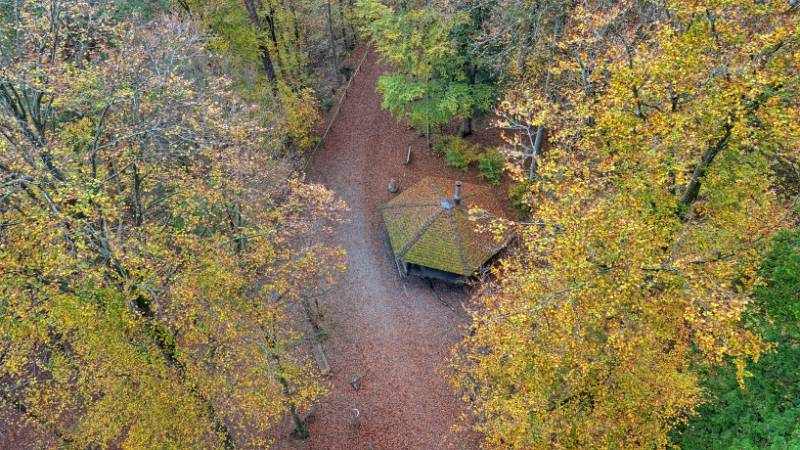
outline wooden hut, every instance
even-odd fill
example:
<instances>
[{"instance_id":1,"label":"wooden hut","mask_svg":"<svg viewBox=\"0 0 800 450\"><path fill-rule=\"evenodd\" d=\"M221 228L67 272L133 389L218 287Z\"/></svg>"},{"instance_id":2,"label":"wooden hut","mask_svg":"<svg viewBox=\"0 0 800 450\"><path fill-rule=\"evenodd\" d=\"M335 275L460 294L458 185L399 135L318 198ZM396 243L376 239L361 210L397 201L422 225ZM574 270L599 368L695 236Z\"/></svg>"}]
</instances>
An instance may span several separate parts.
<instances>
[{"instance_id":1,"label":"wooden hut","mask_svg":"<svg viewBox=\"0 0 800 450\"><path fill-rule=\"evenodd\" d=\"M478 224L469 218L469 209L474 207L481 208L477 200L490 194L488 189L466 183L454 182L441 178L427 177L380 207L400 275L414 275L439 279L453 283L462 283L472 276L505 246L509 239L498 240L490 232L477 230Z\"/></svg>"}]
</instances>

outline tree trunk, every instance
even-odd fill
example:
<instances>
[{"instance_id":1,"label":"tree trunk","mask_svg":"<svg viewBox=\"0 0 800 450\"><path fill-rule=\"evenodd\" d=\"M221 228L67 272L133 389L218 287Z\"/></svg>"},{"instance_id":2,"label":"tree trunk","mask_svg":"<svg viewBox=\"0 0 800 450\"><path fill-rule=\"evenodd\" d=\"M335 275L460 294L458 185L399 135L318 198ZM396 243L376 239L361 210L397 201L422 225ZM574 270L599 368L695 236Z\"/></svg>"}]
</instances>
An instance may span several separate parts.
<instances>
[{"instance_id":1,"label":"tree trunk","mask_svg":"<svg viewBox=\"0 0 800 450\"><path fill-rule=\"evenodd\" d=\"M262 64L273 92L273 94L277 94L277 90L276 75L269 49L265 43L260 43L259 48ZM258 15L258 12L253 0L244 0L244 4L250 16L251 21L258 32L263 33L264 29Z\"/></svg>"},{"instance_id":2,"label":"tree trunk","mask_svg":"<svg viewBox=\"0 0 800 450\"><path fill-rule=\"evenodd\" d=\"M327 0L326 6L327 10L327 22L329 34L330 45L332 60L332 64L333 74L336 79L338 79L338 61L336 47L336 39L333 25L332 16L331 0Z\"/></svg>"},{"instance_id":3,"label":"tree trunk","mask_svg":"<svg viewBox=\"0 0 800 450\"><path fill-rule=\"evenodd\" d=\"M308 298L304 296L302 299L303 308L308 320L312 327L315 333L317 334L321 331L321 327L318 320L318 306L315 311Z\"/></svg>"},{"instance_id":4,"label":"tree trunk","mask_svg":"<svg viewBox=\"0 0 800 450\"><path fill-rule=\"evenodd\" d=\"M291 17L293 32L295 40L299 40L299 33L297 17L296 11L293 2L289 2L288 10L289 10Z\"/></svg>"},{"instance_id":5,"label":"tree trunk","mask_svg":"<svg viewBox=\"0 0 800 450\"><path fill-rule=\"evenodd\" d=\"M357 38L357 32L356 27L354 23L354 21L350 21L350 25L352 40L352 45L354 49L356 44ZM354 6L354 4L353 0L348 0L348 9L352 15L353 12ZM338 0L342 2L345 0Z\"/></svg>"},{"instance_id":6,"label":"tree trunk","mask_svg":"<svg viewBox=\"0 0 800 450\"><path fill-rule=\"evenodd\" d=\"M142 180L139 174L137 165L134 161L131 166L132 184L131 202L132 204L134 224L137 227L141 226L143 222L143 216L144 212L141 197L141 182Z\"/></svg>"},{"instance_id":7,"label":"tree trunk","mask_svg":"<svg viewBox=\"0 0 800 450\"><path fill-rule=\"evenodd\" d=\"M293 396L288 382L283 375L283 370L280 357L277 353L277 347L276 342L266 329L262 328L265 334L265 338L269 351L266 355L269 359L270 355L275 362L277 371L277 379L281 386L283 394L289 399ZM299 439L305 439L309 437L309 432L307 426L300 417L294 404L286 400L289 407L291 417L295 427L291 435Z\"/></svg>"},{"instance_id":8,"label":"tree trunk","mask_svg":"<svg viewBox=\"0 0 800 450\"><path fill-rule=\"evenodd\" d=\"M533 180L536 176L537 170L538 157L541 149L545 129L543 125L539 125L536 132L534 144L532 148L531 155L531 160L529 174L529 180Z\"/></svg>"},{"instance_id":9,"label":"tree trunk","mask_svg":"<svg viewBox=\"0 0 800 450\"><path fill-rule=\"evenodd\" d=\"M431 126L429 122L428 123L426 129L426 141L428 149L432 148L431 147Z\"/></svg>"},{"instance_id":10,"label":"tree trunk","mask_svg":"<svg viewBox=\"0 0 800 450\"><path fill-rule=\"evenodd\" d=\"M731 136L732 128L732 124L728 123L725 128L725 132L722 138L715 144L707 149L702 158L695 168L690 181L679 203L686 208L688 214L688 210L696 200L699 194L699 190L701 186L702 179L705 175L708 168L711 164L718 153L726 147Z\"/></svg>"},{"instance_id":11,"label":"tree trunk","mask_svg":"<svg viewBox=\"0 0 800 450\"><path fill-rule=\"evenodd\" d=\"M341 23L341 33L344 45L348 49L352 49L353 47L347 33L347 22L345 14L345 10L343 0L337 0L338 6Z\"/></svg>"},{"instance_id":12,"label":"tree trunk","mask_svg":"<svg viewBox=\"0 0 800 450\"><path fill-rule=\"evenodd\" d=\"M285 71L288 68L282 65L281 58L281 52L276 33L275 14L274 8L270 5L269 11L269 15L266 16L266 20L271 41L273 45L274 50L275 64L279 69L283 66Z\"/></svg>"},{"instance_id":13,"label":"tree trunk","mask_svg":"<svg viewBox=\"0 0 800 450\"><path fill-rule=\"evenodd\" d=\"M299 439L307 439L309 436L309 432L307 426L299 416L296 409L295 405L291 404L290 407L290 412L295 428L291 435Z\"/></svg>"},{"instance_id":14,"label":"tree trunk","mask_svg":"<svg viewBox=\"0 0 800 450\"><path fill-rule=\"evenodd\" d=\"M475 116L477 112L473 110L474 111L470 111L470 117L464 118L461 127L460 132L461 138L472 134L472 122L473 116ZM476 81L476 69L472 64L468 64L465 69L467 77L471 86L474 86Z\"/></svg>"},{"instance_id":15,"label":"tree trunk","mask_svg":"<svg viewBox=\"0 0 800 450\"><path fill-rule=\"evenodd\" d=\"M290 159L294 161L295 160L296 160L298 156L297 149L294 139L290 134L288 137L287 135L286 146Z\"/></svg>"},{"instance_id":16,"label":"tree trunk","mask_svg":"<svg viewBox=\"0 0 800 450\"><path fill-rule=\"evenodd\" d=\"M271 6L269 16L266 17L267 22L269 29L270 38L277 51L278 44L274 19L275 15L274 9Z\"/></svg>"},{"instance_id":17,"label":"tree trunk","mask_svg":"<svg viewBox=\"0 0 800 450\"><path fill-rule=\"evenodd\" d=\"M472 134L472 119L473 118L469 117L463 119L459 132L461 137L465 137Z\"/></svg>"}]
</instances>

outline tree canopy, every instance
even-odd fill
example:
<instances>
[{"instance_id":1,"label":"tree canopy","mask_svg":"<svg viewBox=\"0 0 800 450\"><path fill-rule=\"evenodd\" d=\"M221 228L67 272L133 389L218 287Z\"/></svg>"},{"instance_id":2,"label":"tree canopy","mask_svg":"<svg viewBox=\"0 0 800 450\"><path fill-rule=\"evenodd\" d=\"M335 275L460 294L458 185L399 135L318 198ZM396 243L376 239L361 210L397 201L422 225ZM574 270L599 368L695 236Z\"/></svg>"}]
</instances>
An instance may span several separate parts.
<instances>
[{"instance_id":1,"label":"tree canopy","mask_svg":"<svg viewBox=\"0 0 800 450\"><path fill-rule=\"evenodd\" d=\"M21 424L44 430L42 446L151 448L265 446L268 428L288 414L306 407L325 391L303 352L296 351L298 331L286 314L290 305L327 283L343 263L341 252L307 239L336 219L341 206L326 189L292 178L286 165L269 159L270 137L252 117L252 107L238 99L228 78L214 71L214 57L205 50L201 31L193 21L165 15L144 27L135 21L117 22L110 5L42 0L4 5L0 75L0 306L0 371L3 381L2 400L14 408Z\"/></svg>"},{"instance_id":2,"label":"tree canopy","mask_svg":"<svg viewBox=\"0 0 800 450\"><path fill-rule=\"evenodd\" d=\"M395 70L381 76L376 90L383 95L383 106L400 119L419 129L445 124L454 118L469 119L477 115L487 113L494 101L495 87L488 77L482 77L469 54L462 51L469 35L466 31L475 27L474 18L462 10L425 7L401 7L395 9L376 0L362 0L358 2L359 13L366 22L365 27L373 44L384 59L391 64Z\"/></svg>"},{"instance_id":3,"label":"tree canopy","mask_svg":"<svg viewBox=\"0 0 800 450\"><path fill-rule=\"evenodd\" d=\"M730 363L736 366L738 383L745 383L747 359L757 359L769 347L758 333L742 325L742 316L761 281L757 268L773 234L790 225L795 202L779 193L775 167L798 157L798 19L785 2L687 2L582 2L569 5L550 66L550 94L540 96L523 76L503 107L512 112L531 95L552 115L535 119L551 127L551 149L541 158L530 196L534 225L522 229L522 249L497 268L497 288L487 291L472 314L472 329L453 361L460 374L454 379L476 411L475 428L485 434L488 448L665 447L669 443L668 432L702 401L699 367Z\"/></svg>"},{"instance_id":4,"label":"tree canopy","mask_svg":"<svg viewBox=\"0 0 800 450\"><path fill-rule=\"evenodd\" d=\"M276 425L291 420L296 438L308 435L303 415L331 389L311 362L304 313L345 267L345 252L324 240L347 208L328 188L305 181L297 159L319 142L314 131L354 70L343 61L358 44L379 54L383 72L374 85L384 109L417 130L445 129L460 119L462 138L472 132L472 119L482 117L509 143L477 153L486 144L448 136L434 141L433 152L467 173L473 161L493 186L503 185L502 170L514 166L510 195L523 220L497 220L487 229L518 237L474 289L464 336L452 349L448 377L470 411L463 419L487 449L613 448L786 448L800 446L798 369L800 328L800 3L795 0L428 0L118 0L0 0L0 421L10 428L32 430L31 448L264 448L271 445Z\"/></svg>"},{"instance_id":5,"label":"tree canopy","mask_svg":"<svg viewBox=\"0 0 800 450\"><path fill-rule=\"evenodd\" d=\"M800 446L800 392L800 348L797 341L798 323L796 312L800 304L800 242L797 231L777 233L773 245L759 271L765 283L755 291L754 301L746 315L745 322L763 334L775 347L746 368L751 373L744 386L738 384L733 368L725 367L708 369L703 383L707 399L685 425L674 431L675 442L683 448L726 448L730 449L793 448Z\"/></svg>"}]
</instances>

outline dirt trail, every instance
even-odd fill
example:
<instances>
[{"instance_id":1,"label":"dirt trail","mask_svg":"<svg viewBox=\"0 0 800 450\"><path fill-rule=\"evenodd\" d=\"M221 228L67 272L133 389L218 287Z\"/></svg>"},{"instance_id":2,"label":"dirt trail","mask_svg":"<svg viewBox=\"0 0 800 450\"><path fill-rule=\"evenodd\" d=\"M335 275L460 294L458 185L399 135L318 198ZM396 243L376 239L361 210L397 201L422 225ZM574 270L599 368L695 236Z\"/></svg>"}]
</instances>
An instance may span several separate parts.
<instances>
[{"instance_id":1,"label":"dirt trail","mask_svg":"<svg viewBox=\"0 0 800 450\"><path fill-rule=\"evenodd\" d=\"M319 149L308 171L310 180L322 183L333 190L350 205L349 221L338 228L333 244L343 246L348 252L349 269L333 292L321 301L327 311L325 327L330 337L323 344L333 370L331 395L317 408L309 422L311 439L284 443L290 449L468 449L477 447L476 436L453 429L460 421L463 406L444 378L445 361L453 344L459 339L466 318L460 304L468 299L468 291L412 278L400 280L376 207L391 198L386 186L390 178L396 178L403 190L425 175L435 175L475 182L474 175L452 171L423 149L425 140L380 109L380 96L375 93L375 81L384 69L374 53L368 56L323 147ZM352 406L361 410L361 424L356 428L349 423ZM403 166L408 144L414 147L412 164ZM350 382L358 373L363 375L358 392L351 387Z\"/></svg>"}]
</instances>

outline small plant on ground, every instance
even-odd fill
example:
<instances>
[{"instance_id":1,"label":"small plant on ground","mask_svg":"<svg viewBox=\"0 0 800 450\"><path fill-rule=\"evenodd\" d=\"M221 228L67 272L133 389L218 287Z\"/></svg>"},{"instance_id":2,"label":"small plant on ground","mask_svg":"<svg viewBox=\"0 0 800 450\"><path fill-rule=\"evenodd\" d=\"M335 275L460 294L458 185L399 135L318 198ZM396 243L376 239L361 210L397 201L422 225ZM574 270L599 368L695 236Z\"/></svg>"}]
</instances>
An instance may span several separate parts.
<instances>
[{"instance_id":1,"label":"small plant on ground","mask_svg":"<svg viewBox=\"0 0 800 450\"><path fill-rule=\"evenodd\" d=\"M432 143L432 152L436 155L444 155L447 165L461 170L466 171L473 162L477 161L482 150L480 146L472 144L459 137L453 136L437 136Z\"/></svg>"},{"instance_id":2,"label":"small plant on ground","mask_svg":"<svg viewBox=\"0 0 800 450\"><path fill-rule=\"evenodd\" d=\"M460 137L445 135L441 135L433 138L431 145L431 152L437 156L444 156L446 165L466 172L470 166L477 161L482 178L488 180L492 186L498 186L502 180L505 160L501 154L495 150L486 151L483 147L478 144L472 144Z\"/></svg>"},{"instance_id":3,"label":"small plant on ground","mask_svg":"<svg viewBox=\"0 0 800 450\"><path fill-rule=\"evenodd\" d=\"M476 154L482 152L479 146L471 144L462 138L450 135L437 135L432 138L431 145L431 150L434 155L439 156L445 156L448 151L451 151L463 153L468 153L471 151Z\"/></svg>"},{"instance_id":4,"label":"small plant on ground","mask_svg":"<svg viewBox=\"0 0 800 450\"><path fill-rule=\"evenodd\" d=\"M471 148L466 151L451 148L446 151L446 164L451 167L453 167L466 172L471 164L476 160L477 156Z\"/></svg>"},{"instance_id":5,"label":"small plant on ground","mask_svg":"<svg viewBox=\"0 0 800 450\"><path fill-rule=\"evenodd\" d=\"M481 177L489 181L492 186L497 186L501 183L503 175L503 170L505 162L503 157L497 150L490 150L477 157Z\"/></svg>"},{"instance_id":6,"label":"small plant on ground","mask_svg":"<svg viewBox=\"0 0 800 450\"><path fill-rule=\"evenodd\" d=\"M330 97L324 98L321 103L321 107L325 113L329 112L332 108L334 104L334 102L333 98Z\"/></svg>"},{"instance_id":7,"label":"small plant on ground","mask_svg":"<svg viewBox=\"0 0 800 450\"><path fill-rule=\"evenodd\" d=\"M432 138L431 143L431 151L433 155L440 157L444 156L446 152L453 137L445 135L437 135Z\"/></svg>"}]
</instances>

